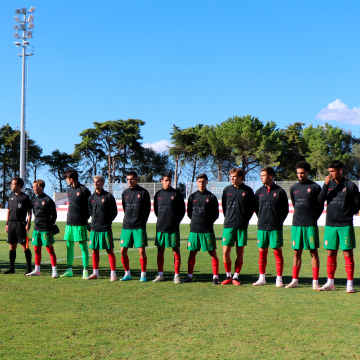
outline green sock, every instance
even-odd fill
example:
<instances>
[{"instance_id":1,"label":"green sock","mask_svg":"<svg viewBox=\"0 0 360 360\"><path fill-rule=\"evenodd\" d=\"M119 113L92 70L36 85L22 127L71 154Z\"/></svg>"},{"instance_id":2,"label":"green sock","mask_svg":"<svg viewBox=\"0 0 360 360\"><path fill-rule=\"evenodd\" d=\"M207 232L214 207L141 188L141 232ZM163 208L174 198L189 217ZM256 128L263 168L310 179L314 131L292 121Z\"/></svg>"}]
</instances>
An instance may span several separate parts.
<instances>
[{"instance_id":1,"label":"green sock","mask_svg":"<svg viewBox=\"0 0 360 360\"><path fill-rule=\"evenodd\" d=\"M73 264L74 256L74 242L72 241L67 241L67 264L68 268L72 268Z\"/></svg>"},{"instance_id":2,"label":"green sock","mask_svg":"<svg viewBox=\"0 0 360 360\"><path fill-rule=\"evenodd\" d=\"M79 242L79 245L81 249L82 253L82 258L84 270L85 269L88 267L89 263L89 257L88 246L87 242Z\"/></svg>"}]
</instances>

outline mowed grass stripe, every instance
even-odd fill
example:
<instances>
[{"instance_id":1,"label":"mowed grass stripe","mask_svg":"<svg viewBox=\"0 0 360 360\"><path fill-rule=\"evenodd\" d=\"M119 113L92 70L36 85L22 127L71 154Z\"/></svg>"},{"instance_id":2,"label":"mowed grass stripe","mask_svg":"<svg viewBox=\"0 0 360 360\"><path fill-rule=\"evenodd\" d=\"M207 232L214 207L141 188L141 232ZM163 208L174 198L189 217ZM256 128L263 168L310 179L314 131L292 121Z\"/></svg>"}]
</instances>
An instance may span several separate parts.
<instances>
[{"instance_id":1,"label":"mowed grass stripe","mask_svg":"<svg viewBox=\"0 0 360 360\"><path fill-rule=\"evenodd\" d=\"M133 281L110 283L108 257L100 257L100 281L86 281L81 279L82 263L80 258L75 259L74 265L75 277L70 279L51 279L51 265L42 265L42 276L29 278L19 270L13 275L0 275L0 358L13 359L25 358L84 359L184 359L259 359L338 359L359 359L358 342L360 315L358 304L360 293L346 294L345 290L346 278L343 259L340 251L335 283L337 291L324 293L311 290L312 275L309 252L304 251L299 289L275 288L275 262L273 254L269 252L267 275L268 285L260 288L251 286L258 276L258 250L256 240L256 226L249 228L249 241L245 250L244 265L240 276L243 286L211 286L212 272L210 257L207 253L198 252L194 275L195 283L178 285L173 284L173 257L171 249L165 251L164 283L139 283L140 268L138 251L129 252ZM154 245L155 225L148 225L149 242L147 278L151 281L157 272L156 249ZM285 241L283 250L285 262L284 279L288 283L291 279L293 253L290 242L290 227L285 227L284 232ZM1 267L7 267L9 249L3 229L5 224L0 224L0 255ZM55 249L58 259L66 259L66 243L61 240L65 224L59 223L62 232L56 238ZM320 275L322 284L326 279L326 252L321 246L319 250L321 264ZM182 260L181 277L186 276L188 251L181 245ZM115 249L119 252L120 225L114 224ZM220 264L220 279L224 278L221 241L217 241ZM186 243L189 229L188 225L181 227L181 239ZM118 276L123 276L123 271L119 254L117 257ZM17 257L17 264L24 264L24 257L19 247ZM216 238L221 238L222 226L215 226ZM60 262L59 272L66 270L66 262ZM358 255L355 249L356 277L358 269ZM43 248L43 260L48 262L49 256ZM359 280L355 279L355 291L360 291ZM75 256L82 255L77 245ZM235 253L233 249L232 258L234 265ZM321 245L323 231L320 227ZM356 228L358 239L360 234Z\"/></svg>"}]
</instances>

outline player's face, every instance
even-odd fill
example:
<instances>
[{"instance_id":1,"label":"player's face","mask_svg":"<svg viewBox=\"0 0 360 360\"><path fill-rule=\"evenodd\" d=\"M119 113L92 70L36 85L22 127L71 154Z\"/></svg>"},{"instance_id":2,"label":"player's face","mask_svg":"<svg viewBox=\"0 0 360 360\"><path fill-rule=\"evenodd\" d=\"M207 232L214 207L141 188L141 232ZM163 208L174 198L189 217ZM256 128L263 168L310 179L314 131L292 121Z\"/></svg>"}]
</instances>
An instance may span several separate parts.
<instances>
[{"instance_id":1,"label":"player's face","mask_svg":"<svg viewBox=\"0 0 360 360\"><path fill-rule=\"evenodd\" d=\"M237 176L235 173L230 175L230 179L232 184L238 187L241 185L243 178L243 176Z\"/></svg>"},{"instance_id":2,"label":"player's face","mask_svg":"<svg viewBox=\"0 0 360 360\"><path fill-rule=\"evenodd\" d=\"M105 183L100 180L95 180L94 178L94 186L95 190L98 190L96 191L101 192L102 188L103 189L104 184Z\"/></svg>"},{"instance_id":3,"label":"player's face","mask_svg":"<svg viewBox=\"0 0 360 360\"><path fill-rule=\"evenodd\" d=\"M163 188L165 189L169 189L171 186L171 178L167 177L164 177L161 181L162 185L163 183Z\"/></svg>"},{"instance_id":4,"label":"player's face","mask_svg":"<svg viewBox=\"0 0 360 360\"><path fill-rule=\"evenodd\" d=\"M18 184L17 186L17 182L16 180L12 180L10 187L12 192L16 193L20 193L21 192L21 188Z\"/></svg>"},{"instance_id":5,"label":"player's face","mask_svg":"<svg viewBox=\"0 0 360 360\"><path fill-rule=\"evenodd\" d=\"M197 180L197 185L200 192L201 190L201 192L205 190L206 188L206 186L208 182L206 179L202 178L201 178Z\"/></svg>"},{"instance_id":6,"label":"player's face","mask_svg":"<svg viewBox=\"0 0 360 360\"><path fill-rule=\"evenodd\" d=\"M262 172L261 172L260 176L262 184L267 185L271 184L273 179L274 178L265 171L264 171Z\"/></svg>"},{"instance_id":7,"label":"player's face","mask_svg":"<svg viewBox=\"0 0 360 360\"><path fill-rule=\"evenodd\" d=\"M42 193L41 189L42 191L42 189L37 183L33 183L32 187L33 191L36 195L38 195Z\"/></svg>"},{"instance_id":8,"label":"player's face","mask_svg":"<svg viewBox=\"0 0 360 360\"><path fill-rule=\"evenodd\" d=\"M138 182L138 178L133 175L128 175L127 177L127 181L130 188L134 188L137 184Z\"/></svg>"},{"instance_id":9,"label":"player's face","mask_svg":"<svg viewBox=\"0 0 360 360\"><path fill-rule=\"evenodd\" d=\"M297 172L297 176L299 180L299 181L303 182L308 180L308 178L309 172L303 169L297 169L296 172Z\"/></svg>"},{"instance_id":10,"label":"player's face","mask_svg":"<svg viewBox=\"0 0 360 360\"><path fill-rule=\"evenodd\" d=\"M329 168L328 170L329 172L330 177L335 180L340 180L342 177L342 169Z\"/></svg>"},{"instance_id":11,"label":"player's face","mask_svg":"<svg viewBox=\"0 0 360 360\"><path fill-rule=\"evenodd\" d=\"M72 182L70 178L66 177L65 179L66 183L70 186L72 185Z\"/></svg>"}]
</instances>

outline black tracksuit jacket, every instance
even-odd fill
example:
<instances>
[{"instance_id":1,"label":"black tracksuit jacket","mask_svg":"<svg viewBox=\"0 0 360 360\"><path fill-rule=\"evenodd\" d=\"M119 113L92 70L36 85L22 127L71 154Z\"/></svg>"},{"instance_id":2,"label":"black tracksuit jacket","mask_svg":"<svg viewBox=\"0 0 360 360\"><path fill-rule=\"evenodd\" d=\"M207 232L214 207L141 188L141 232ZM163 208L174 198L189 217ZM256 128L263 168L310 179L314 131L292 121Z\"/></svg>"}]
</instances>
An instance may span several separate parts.
<instances>
[{"instance_id":1,"label":"black tracksuit jacket","mask_svg":"<svg viewBox=\"0 0 360 360\"><path fill-rule=\"evenodd\" d=\"M199 190L190 195L188 201L187 212L188 216L191 220L190 231L197 233L213 233L213 224L219 216L219 208L218 201L215 195L214 195L206 189L205 191L201 192Z\"/></svg>"},{"instance_id":2,"label":"black tracksuit jacket","mask_svg":"<svg viewBox=\"0 0 360 360\"><path fill-rule=\"evenodd\" d=\"M33 205L28 195L22 192L21 193L17 195L14 193L10 193L7 207L9 210L9 221L20 222L21 222L25 223L27 218L29 208L30 209L32 209Z\"/></svg>"},{"instance_id":3,"label":"black tracksuit jacket","mask_svg":"<svg viewBox=\"0 0 360 360\"><path fill-rule=\"evenodd\" d=\"M128 229L132 230L139 229L146 229L146 224L150 213L151 207L150 197L147 190L138 185L135 187L126 189L122 194L122 205L124 210L123 229Z\"/></svg>"},{"instance_id":4,"label":"black tracksuit jacket","mask_svg":"<svg viewBox=\"0 0 360 360\"><path fill-rule=\"evenodd\" d=\"M37 195L33 202L34 224L35 222L34 230L43 232L46 231L51 231L54 224L57 218L57 213L55 204L53 200L47 195L44 193L40 195Z\"/></svg>"},{"instance_id":5,"label":"black tracksuit jacket","mask_svg":"<svg viewBox=\"0 0 360 360\"><path fill-rule=\"evenodd\" d=\"M335 180L331 179L328 185L324 184L318 198L319 203L323 204L327 200L327 205L326 226L335 227L353 226L353 216L358 212L360 208L359 191L357 186L351 181L343 177L338 184Z\"/></svg>"},{"instance_id":6,"label":"black tracksuit jacket","mask_svg":"<svg viewBox=\"0 0 360 360\"><path fill-rule=\"evenodd\" d=\"M172 233L179 232L179 225L183 218L185 214L185 205L183 197L180 191L171 187L168 189L162 189L158 191L155 195L154 200L154 212L158 219L157 222L157 231L160 232Z\"/></svg>"},{"instance_id":7,"label":"black tracksuit jacket","mask_svg":"<svg viewBox=\"0 0 360 360\"><path fill-rule=\"evenodd\" d=\"M311 226L316 226L318 218L321 216L324 207L323 204L318 202L318 197L321 191L321 187L317 184L310 180L303 182L299 182L293 185L290 189L290 195L292 203L294 208L293 221L293 226L302 226L306 227Z\"/></svg>"},{"instance_id":8,"label":"black tracksuit jacket","mask_svg":"<svg viewBox=\"0 0 360 360\"><path fill-rule=\"evenodd\" d=\"M79 183L75 187L71 186L68 190L69 207L67 216L67 220L66 225L76 226L80 226L87 225L88 220L90 216L88 208L88 199L91 194L89 190L83 185Z\"/></svg>"},{"instance_id":9,"label":"black tracksuit jacket","mask_svg":"<svg viewBox=\"0 0 360 360\"><path fill-rule=\"evenodd\" d=\"M288 215L289 209L288 199L286 193L282 188L275 184L273 184L271 188L269 194L267 186L263 186L256 191L255 196L255 211L258 217L258 230L282 230L284 221Z\"/></svg>"},{"instance_id":10,"label":"black tracksuit jacket","mask_svg":"<svg viewBox=\"0 0 360 360\"><path fill-rule=\"evenodd\" d=\"M243 183L238 188L232 185L225 187L223 192L222 199L222 205L223 213L225 218L224 223L224 228L247 229L249 221L254 213L255 207L255 197L252 189Z\"/></svg>"},{"instance_id":11,"label":"black tracksuit jacket","mask_svg":"<svg viewBox=\"0 0 360 360\"><path fill-rule=\"evenodd\" d=\"M91 223L91 231L103 232L111 230L113 220L116 218L118 212L117 209L116 201L112 194L108 192L103 189L99 195L95 192L89 197L88 202L88 208L90 216L92 216Z\"/></svg>"}]
</instances>

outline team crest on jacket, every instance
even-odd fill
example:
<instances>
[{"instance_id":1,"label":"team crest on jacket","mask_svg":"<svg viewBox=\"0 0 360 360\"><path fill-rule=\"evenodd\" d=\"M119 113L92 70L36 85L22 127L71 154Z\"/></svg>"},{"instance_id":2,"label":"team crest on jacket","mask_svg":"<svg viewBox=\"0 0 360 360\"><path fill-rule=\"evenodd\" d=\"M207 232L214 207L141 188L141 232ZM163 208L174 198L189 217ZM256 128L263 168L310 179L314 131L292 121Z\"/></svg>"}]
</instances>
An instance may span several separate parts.
<instances>
[{"instance_id":1,"label":"team crest on jacket","mask_svg":"<svg viewBox=\"0 0 360 360\"><path fill-rule=\"evenodd\" d=\"M244 191L242 194L243 198L246 194Z\"/></svg>"},{"instance_id":2,"label":"team crest on jacket","mask_svg":"<svg viewBox=\"0 0 360 360\"><path fill-rule=\"evenodd\" d=\"M174 200L174 196L171 196L171 200Z\"/></svg>"},{"instance_id":3,"label":"team crest on jacket","mask_svg":"<svg viewBox=\"0 0 360 360\"><path fill-rule=\"evenodd\" d=\"M139 198L142 196L139 194L136 196Z\"/></svg>"},{"instance_id":4,"label":"team crest on jacket","mask_svg":"<svg viewBox=\"0 0 360 360\"><path fill-rule=\"evenodd\" d=\"M105 201L104 197L101 201L102 201L103 204Z\"/></svg>"},{"instance_id":5,"label":"team crest on jacket","mask_svg":"<svg viewBox=\"0 0 360 360\"><path fill-rule=\"evenodd\" d=\"M45 205L45 201L43 201L42 203L43 207Z\"/></svg>"},{"instance_id":6,"label":"team crest on jacket","mask_svg":"<svg viewBox=\"0 0 360 360\"><path fill-rule=\"evenodd\" d=\"M277 193L274 193L274 197L278 196L277 195Z\"/></svg>"},{"instance_id":7,"label":"team crest on jacket","mask_svg":"<svg viewBox=\"0 0 360 360\"><path fill-rule=\"evenodd\" d=\"M207 204L209 201L208 197L206 200Z\"/></svg>"},{"instance_id":8,"label":"team crest on jacket","mask_svg":"<svg viewBox=\"0 0 360 360\"><path fill-rule=\"evenodd\" d=\"M80 196L80 192L77 192L77 196Z\"/></svg>"},{"instance_id":9,"label":"team crest on jacket","mask_svg":"<svg viewBox=\"0 0 360 360\"><path fill-rule=\"evenodd\" d=\"M345 188L341 191L345 192L346 190L346 188Z\"/></svg>"},{"instance_id":10,"label":"team crest on jacket","mask_svg":"<svg viewBox=\"0 0 360 360\"><path fill-rule=\"evenodd\" d=\"M311 192L311 188L308 188L307 191L309 194Z\"/></svg>"}]
</instances>

